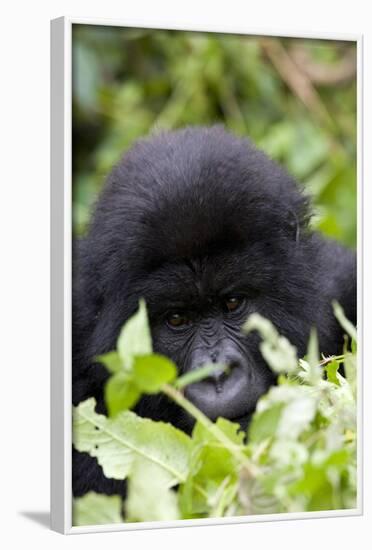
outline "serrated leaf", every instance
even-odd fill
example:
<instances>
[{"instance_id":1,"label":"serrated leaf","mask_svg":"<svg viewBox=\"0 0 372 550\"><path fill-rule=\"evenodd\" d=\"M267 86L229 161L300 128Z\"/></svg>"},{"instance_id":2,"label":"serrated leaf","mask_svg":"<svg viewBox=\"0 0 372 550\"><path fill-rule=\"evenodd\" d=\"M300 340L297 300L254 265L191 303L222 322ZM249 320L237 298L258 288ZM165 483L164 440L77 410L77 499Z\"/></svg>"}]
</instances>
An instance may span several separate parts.
<instances>
[{"instance_id":1,"label":"serrated leaf","mask_svg":"<svg viewBox=\"0 0 372 550\"><path fill-rule=\"evenodd\" d=\"M234 443L238 445L242 445L244 440L245 434L241 428L240 424L221 417L219 417L216 422L216 424L221 431Z\"/></svg>"},{"instance_id":2,"label":"serrated leaf","mask_svg":"<svg viewBox=\"0 0 372 550\"><path fill-rule=\"evenodd\" d=\"M108 418L95 412L96 401L93 397L73 408L73 444L78 451L89 453L92 457L96 457L103 470L106 477L117 479L125 479L130 471L134 457L134 454L131 449L126 443L125 429L120 429L120 423L123 419L116 421L119 423L110 430L110 422ZM127 413L120 413L124 415Z\"/></svg>"},{"instance_id":3,"label":"serrated leaf","mask_svg":"<svg viewBox=\"0 0 372 550\"><path fill-rule=\"evenodd\" d=\"M140 300L138 310L125 324L119 336L117 344L117 349L120 357L125 367L128 368L132 367L135 356L148 355L152 353L152 343L148 320L147 311L144 300Z\"/></svg>"},{"instance_id":4,"label":"serrated leaf","mask_svg":"<svg viewBox=\"0 0 372 550\"><path fill-rule=\"evenodd\" d=\"M188 465L191 442L189 437L184 433L170 425L162 422L154 422L149 419L142 418L130 411L121 412L115 417L110 419L95 412L95 398L90 398L73 408L73 443L76 449L82 452L88 452L92 457L96 457L107 478L124 479L130 474L135 460L145 458L156 464L163 469L168 479L167 486L169 487L186 479L188 472Z\"/></svg>"},{"instance_id":5,"label":"serrated leaf","mask_svg":"<svg viewBox=\"0 0 372 550\"><path fill-rule=\"evenodd\" d=\"M115 495L111 496L90 492L82 496L73 500L73 526L102 525L102 524L106 525L123 522L123 519L121 515L121 509L122 505L120 495Z\"/></svg>"},{"instance_id":6,"label":"serrated leaf","mask_svg":"<svg viewBox=\"0 0 372 550\"><path fill-rule=\"evenodd\" d=\"M219 429L222 432L231 440L231 442L237 445L242 445L245 435L238 423L219 417L215 423L215 424ZM205 444L216 439L214 435L212 430L209 430L198 421L197 421L193 429L192 436L192 440L194 444Z\"/></svg>"},{"instance_id":7,"label":"serrated leaf","mask_svg":"<svg viewBox=\"0 0 372 550\"><path fill-rule=\"evenodd\" d=\"M172 382L177 377L177 371L176 367L172 361L166 357L156 354L149 355L141 356L135 358L133 365L133 381L142 392L147 393L158 393L164 384Z\"/></svg>"}]
</instances>

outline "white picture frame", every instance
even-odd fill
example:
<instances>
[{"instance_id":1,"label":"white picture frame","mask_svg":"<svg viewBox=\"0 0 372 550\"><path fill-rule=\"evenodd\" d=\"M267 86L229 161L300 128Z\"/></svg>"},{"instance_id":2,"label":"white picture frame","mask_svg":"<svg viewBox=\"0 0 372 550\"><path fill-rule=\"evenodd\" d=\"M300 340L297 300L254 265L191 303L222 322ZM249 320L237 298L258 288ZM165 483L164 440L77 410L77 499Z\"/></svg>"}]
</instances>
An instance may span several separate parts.
<instances>
[{"instance_id":1,"label":"white picture frame","mask_svg":"<svg viewBox=\"0 0 372 550\"><path fill-rule=\"evenodd\" d=\"M72 25L76 24L165 29L177 30L239 33L253 35L288 36L302 38L312 38L355 41L357 46L357 79L358 85L357 116L358 138L357 143L358 223L358 335L361 339L362 315L362 259L361 255L362 229L362 202L363 198L361 149L362 131L362 54L363 39L361 35L319 34L302 34L265 32L247 28L201 28L179 25L149 26L140 22L83 18L62 17L51 21L51 312L51 528L65 534L190 526L305 519L358 515L362 515L363 488L362 471L363 467L362 414L362 399L358 404L358 502L355 510L347 510L250 516L216 519L183 520L164 522L152 522L76 527L72 525L71 424L71 323L72 223L71 163L72 159L71 126L72 118L71 71ZM358 361L359 365L358 386L360 397L362 393L362 354L360 351Z\"/></svg>"}]
</instances>

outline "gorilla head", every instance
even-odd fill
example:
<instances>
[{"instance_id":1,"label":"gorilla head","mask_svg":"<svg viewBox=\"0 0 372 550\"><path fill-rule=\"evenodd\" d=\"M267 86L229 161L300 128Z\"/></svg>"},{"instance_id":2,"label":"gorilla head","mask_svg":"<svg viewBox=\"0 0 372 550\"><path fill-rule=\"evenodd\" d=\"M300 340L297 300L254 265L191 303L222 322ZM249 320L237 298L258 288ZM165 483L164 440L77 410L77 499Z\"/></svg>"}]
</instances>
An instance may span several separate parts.
<instances>
[{"instance_id":1,"label":"gorilla head","mask_svg":"<svg viewBox=\"0 0 372 550\"><path fill-rule=\"evenodd\" d=\"M355 263L353 254L309 231L309 202L288 175L248 141L236 138L219 127L192 128L161 134L139 142L126 154L112 172L98 201L87 237L80 244L74 267L74 348L73 399L75 403L92 395L96 397L99 409L104 410L102 391L107 374L103 367L93 362L94 357L114 348L121 326L137 309L139 299L143 297L148 305L154 350L172 358L182 373L210 363L224 363L229 369L188 387L187 396L212 419L222 416L245 424L255 407L257 400L276 380L258 351L258 336L241 334L241 326L251 312L258 312L272 321L280 332L296 345L299 355L304 355L311 325L317 326L322 353L336 353L342 344L342 336L333 318L330 305L332 298L342 303L350 320L355 320ZM138 405L138 414L168 421L186 430L191 428L191 419L175 405L162 396L146 396Z\"/></svg>"}]
</instances>

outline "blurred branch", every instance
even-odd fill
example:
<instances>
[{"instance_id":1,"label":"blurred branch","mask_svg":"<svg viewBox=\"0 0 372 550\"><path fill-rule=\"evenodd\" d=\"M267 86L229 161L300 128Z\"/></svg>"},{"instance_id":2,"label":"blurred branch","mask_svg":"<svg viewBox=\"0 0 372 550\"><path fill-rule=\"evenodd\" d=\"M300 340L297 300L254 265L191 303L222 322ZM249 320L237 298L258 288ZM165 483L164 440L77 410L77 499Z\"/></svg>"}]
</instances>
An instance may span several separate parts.
<instances>
[{"instance_id":1,"label":"blurred branch","mask_svg":"<svg viewBox=\"0 0 372 550\"><path fill-rule=\"evenodd\" d=\"M279 40L268 38L263 38L259 41L263 51L280 75L286 84L308 109L314 113L320 121L328 126L334 126L332 118L322 101L318 93L308 75L301 70L297 65Z\"/></svg>"},{"instance_id":2,"label":"blurred branch","mask_svg":"<svg viewBox=\"0 0 372 550\"><path fill-rule=\"evenodd\" d=\"M337 63L333 64L325 63L314 61L308 51L301 45L297 44L290 48L289 53L300 70L314 83L320 85L332 86L344 84L355 78L356 72L356 54L354 48L348 48L343 57Z\"/></svg>"},{"instance_id":3,"label":"blurred branch","mask_svg":"<svg viewBox=\"0 0 372 550\"><path fill-rule=\"evenodd\" d=\"M247 130L245 121L244 116L241 109L238 101L234 93L233 88L233 83L230 81L232 80L225 75L221 79L218 89L221 106L223 112L226 119L231 118L239 128L243 132Z\"/></svg>"}]
</instances>

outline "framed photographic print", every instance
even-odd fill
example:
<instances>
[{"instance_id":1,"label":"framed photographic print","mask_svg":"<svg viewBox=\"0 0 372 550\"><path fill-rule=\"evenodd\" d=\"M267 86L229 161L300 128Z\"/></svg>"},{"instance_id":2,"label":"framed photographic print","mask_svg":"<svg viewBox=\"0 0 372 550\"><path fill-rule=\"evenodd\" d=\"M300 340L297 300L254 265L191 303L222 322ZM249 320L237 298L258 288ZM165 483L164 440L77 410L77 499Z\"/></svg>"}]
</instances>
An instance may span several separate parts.
<instances>
[{"instance_id":1,"label":"framed photographic print","mask_svg":"<svg viewBox=\"0 0 372 550\"><path fill-rule=\"evenodd\" d=\"M244 30L133 27L125 22L62 18L52 21L52 431L52 528L67 533L354 515L361 513L361 363L357 348L360 325L360 206L362 193L360 163L361 36L326 36L260 35Z\"/></svg>"}]
</instances>

